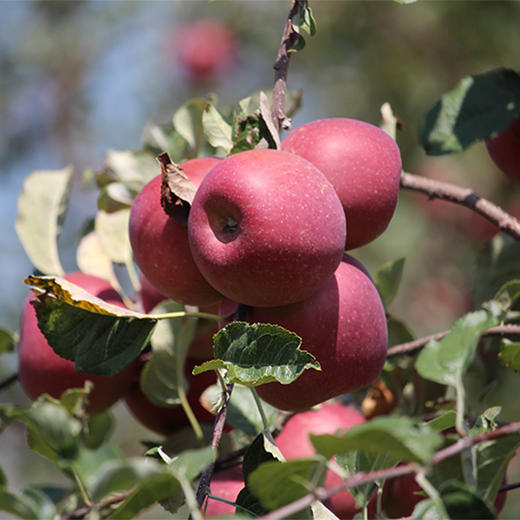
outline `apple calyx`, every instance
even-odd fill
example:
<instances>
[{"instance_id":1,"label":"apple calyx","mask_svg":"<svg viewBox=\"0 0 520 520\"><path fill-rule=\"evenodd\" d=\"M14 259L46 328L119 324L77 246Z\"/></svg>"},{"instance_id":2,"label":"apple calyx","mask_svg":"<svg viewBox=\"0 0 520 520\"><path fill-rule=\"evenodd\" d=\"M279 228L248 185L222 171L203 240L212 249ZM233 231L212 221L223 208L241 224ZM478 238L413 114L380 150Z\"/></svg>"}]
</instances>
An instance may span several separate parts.
<instances>
[{"instance_id":1,"label":"apple calyx","mask_svg":"<svg viewBox=\"0 0 520 520\"><path fill-rule=\"evenodd\" d=\"M188 217L192 202L196 192L196 185L190 180L181 167L172 161L167 153L163 152L156 158L161 166L161 206L168 216L183 224L187 224Z\"/></svg>"}]
</instances>

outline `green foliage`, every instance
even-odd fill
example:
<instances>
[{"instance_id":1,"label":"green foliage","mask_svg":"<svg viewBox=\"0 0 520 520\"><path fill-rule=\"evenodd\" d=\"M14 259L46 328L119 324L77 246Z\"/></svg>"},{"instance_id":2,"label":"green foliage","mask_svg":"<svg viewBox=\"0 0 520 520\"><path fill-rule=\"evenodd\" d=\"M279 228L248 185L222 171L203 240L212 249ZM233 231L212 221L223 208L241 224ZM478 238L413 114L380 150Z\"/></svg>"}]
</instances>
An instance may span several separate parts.
<instances>
[{"instance_id":1,"label":"green foliage","mask_svg":"<svg viewBox=\"0 0 520 520\"><path fill-rule=\"evenodd\" d=\"M0 354L13 351L15 346L15 338L11 332L4 328L0 327Z\"/></svg>"},{"instance_id":2,"label":"green foliage","mask_svg":"<svg viewBox=\"0 0 520 520\"><path fill-rule=\"evenodd\" d=\"M316 452L328 458L336 454L341 454L353 450L360 450L378 454L384 454L397 460L427 463L441 443L441 437L426 424L407 417L377 417L366 423L355 426L342 435L310 435L311 440Z\"/></svg>"},{"instance_id":3,"label":"green foliage","mask_svg":"<svg viewBox=\"0 0 520 520\"><path fill-rule=\"evenodd\" d=\"M310 353L300 350L301 339L295 334L275 325L263 324L251 324L236 321L231 323L219 331L214 338L214 351L215 359L204 363L193 370L194 375L210 370L227 369L223 376L226 383L237 383L255 386L269 382L277 381L287 385L297 379L308 368L319 369L319 365L315 359Z\"/></svg>"},{"instance_id":4,"label":"green foliage","mask_svg":"<svg viewBox=\"0 0 520 520\"><path fill-rule=\"evenodd\" d=\"M520 117L520 74L510 69L500 68L483 74L471 76L462 79L456 88L446 94L431 108L426 117L421 132L421 144L429 155L439 155L462 151L477 140L487 139L505 130L515 118Z\"/></svg>"},{"instance_id":5,"label":"green foliage","mask_svg":"<svg viewBox=\"0 0 520 520\"><path fill-rule=\"evenodd\" d=\"M379 268L375 276L374 281L386 310L396 296L402 277L405 262L405 258L399 258L401 259L386 263Z\"/></svg>"},{"instance_id":6,"label":"green foliage","mask_svg":"<svg viewBox=\"0 0 520 520\"><path fill-rule=\"evenodd\" d=\"M62 170L33 172L25 179L23 189L18 201L18 210L16 222L16 231L29 259L38 270L46 274L63 275L64 271L59 258L57 240L60 234L68 206L73 176L73 170L70 166Z\"/></svg>"}]
</instances>

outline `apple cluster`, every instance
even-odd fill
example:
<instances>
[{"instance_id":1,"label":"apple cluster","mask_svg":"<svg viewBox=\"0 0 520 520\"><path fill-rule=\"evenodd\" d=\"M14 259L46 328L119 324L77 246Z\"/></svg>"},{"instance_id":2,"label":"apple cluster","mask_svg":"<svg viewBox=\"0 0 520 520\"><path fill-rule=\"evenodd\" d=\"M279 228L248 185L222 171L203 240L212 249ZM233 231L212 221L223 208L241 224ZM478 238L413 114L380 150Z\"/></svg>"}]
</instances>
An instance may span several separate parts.
<instances>
[{"instance_id":1,"label":"apple cluster","mask_svg":"<svg viewBox=\"0 0 520 520\"><path fill-rule=\"evenodd\" d=\"M180 303L199 306L221 304L221 316L240 304L246 321L278 324L302 336L304 349L312 353L321 364L322 371L308 371L290 385L271 383L259 387L260 397L280 409L299 411L331 398L370 385L380 373L386 357L387 331L384 308L371 278L360 262L345 252L371 242L386 229L395 211L401 170L400 152L394 140L379 128L364 122L342 117L315 121L297 128L286 137L279 150L257 149L240 152L223 159L213 157L192 159L179 165L196 189L187 220L168 216L161 206L161 175L150 181L136 197L130 212L129 236L136 263L143 274L160 293Z\"/></svg>"}]
</instances>

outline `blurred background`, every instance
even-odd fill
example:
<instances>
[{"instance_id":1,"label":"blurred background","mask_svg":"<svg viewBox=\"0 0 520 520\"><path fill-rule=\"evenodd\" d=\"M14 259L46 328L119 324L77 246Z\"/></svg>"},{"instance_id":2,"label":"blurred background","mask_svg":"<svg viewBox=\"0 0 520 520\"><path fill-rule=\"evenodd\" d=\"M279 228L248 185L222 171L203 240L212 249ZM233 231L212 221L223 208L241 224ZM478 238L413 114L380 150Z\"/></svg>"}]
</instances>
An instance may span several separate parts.
<instances>
[{"instance_id":1,"label":"blurred background","mask_svg":"<svg viewBox=\"0 0 520 520\"><path fill-rule=\"evenodd\" d=\"M70 206L60 241L60 257L66 270L75 270L75 252L87 220L95 215L97 193L92 182L85 181L84 170L101 170L107 150L140 149L143 129L148 122L168 123L176 109L190 98L215 93L221 105L230 104L258 89L272 88L274 63L290 1L88 1L38 1L0 2L0 183L0 265L2 276L0 326L14 332L18 328L21 306L27 292L22 280L33 271L14 230L18 197L25 177L33 170L57 169L73 164L76 176ZM520 1L457 1L421 2L405 5L392 2L310 0L317 23L317 35L306 38L306 48L292 56L287 87L303 90L303 105L293 118L293 128L315 119L337 116L357 118L379 125L381 104L389 101L403 126L398 138L405 170L468 186L520 216L520 190L512 186L490 160L481 142L458 156L428 159L418 144L418 133L423 117L434 102L464 76L504 66L518 69ZM424 196L402 191L396 215L385 234L368 246L353 252L373 275L381 264L406 256L402 285L390 311L408 324L417 337L450 327L455 318L471 310L471 285L476 253L493 235L494 229L475 213L440 201L428 201ZM42 458L26 449L22 430L12 427L3 434L1 464L13 486L48 481L54 470ZM116 433L126 453L142 453L139 437L154 437L131 419L121 405L114 411L121 419ZM17 384L0 393L0 402L27 402ZM0 357L1 380L16 371L16 354ZM508 376L500 395L510 395L517 380ZM500 517L516 517L511 499ZM502 419L510 420L520 412L519 402ZM200 20L214 21L191 25Z\"/></svg>"}]
</instances>

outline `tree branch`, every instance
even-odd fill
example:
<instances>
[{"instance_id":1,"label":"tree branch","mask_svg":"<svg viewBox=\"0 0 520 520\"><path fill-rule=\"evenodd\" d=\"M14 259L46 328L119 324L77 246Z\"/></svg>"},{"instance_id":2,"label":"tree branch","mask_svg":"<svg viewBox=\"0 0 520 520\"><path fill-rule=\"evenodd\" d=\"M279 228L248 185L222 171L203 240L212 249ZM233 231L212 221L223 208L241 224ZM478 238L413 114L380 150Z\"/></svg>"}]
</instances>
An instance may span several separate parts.
<instances>
[{"instance_id":1,"label":"tree branch","mask_svg":"<svg viewBox=\"0 0 520 520\"><path fill-rule=\"evenodd\" d=\"M281 508L260 517L258 520L281 520L290 515L297 513L303 509L310 506L315 500L326 500L335 494L348 488L376 481L382 479L390 479L409 474L416 473L424 469L416 464L405 464L396 467L368 472L362 472L356 473L344 480L342 484L329 489L321 487L299 499ZM474 436L467 436L462 438L448 447L441 450L435 454L429 465L435 465L465 450L478 443L499 438L516 433L520 433L520 422L515 422L497 429L493 431Z\"/></svg>"},{"instance_id":2,"label":"tree branch","mask_svg":"<svg viewBox=\"0 0 520 520\"><path fill-rule=\"evenodd\" d=\"M293 27L292 20L298 10L303 8L306 0L292 0L291 6L285 27L283 33L280 46L274 66L275 75L273 91L272 108L273 119L278 131L282 130L289 130L291 126L291 121L287 116L285 110L285 97L287 85L287 78L290 56L289 48L291 47L294 32Z\"/></svg>"},{"instance_id":3,"label":"tree branch","mask_svg":"<svg viewBox=\"0 0 520 520\"><path fill-rule=\"evenodd\" d=\"M452 184L431 179L419 175L403 172L401 173L400 184L401 188L419 192L426 194L431 200L436 198L448 201L468 207L495 225L503 232L520 241L520 221L511 215L507 213L498 206L474 193L470 188L465 188Z\"/></svg>"},{"instance_id":4,"label":"tree branch","mask_svg":"<svg viewBox=\"0 0 520 520\"><path fill-rule=\"evenodd\" d=\"M10 386L17 381L18 381L18 373L13 374L2 381L0 383L0 391L1 391Z\"/></svg>"},{"instance_id":5,"label":"tree branch","mask_svg":"<svg viewBox=\"0 0 520 520\"><path fill-rule=\"evenodd\" d=\"M394 346L388 349L387 355L387 359L400 355L408 355L413 354L420 350L432 339L439 340L445 336L451 331L443 331L428 336ZM520 337L520 325L508 324L504 325L493 327L483 333L484 337L500 336L501 337Z\"/></svg>"}]
</instances>

